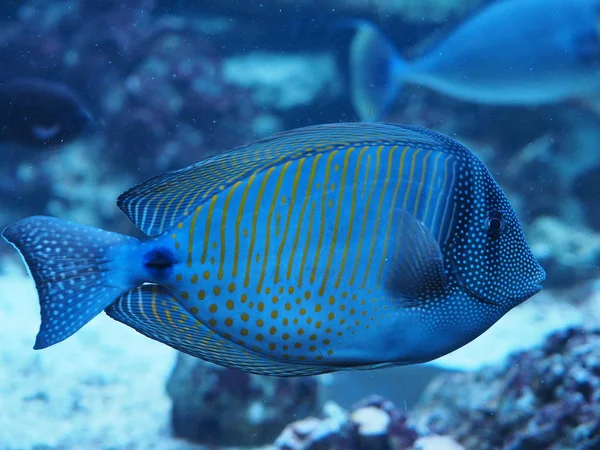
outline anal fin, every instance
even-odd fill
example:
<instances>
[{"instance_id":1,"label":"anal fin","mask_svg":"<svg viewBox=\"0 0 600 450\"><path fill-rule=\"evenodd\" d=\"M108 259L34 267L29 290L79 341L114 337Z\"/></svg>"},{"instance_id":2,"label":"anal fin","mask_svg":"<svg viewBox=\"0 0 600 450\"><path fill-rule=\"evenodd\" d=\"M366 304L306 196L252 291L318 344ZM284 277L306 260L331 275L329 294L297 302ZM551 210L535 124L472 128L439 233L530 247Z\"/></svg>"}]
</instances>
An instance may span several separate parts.
<instances>
[{"instance_id":1,"label":"anal fin","mask_svg":"<svg viewBox=\"0 0 600 450\"><path fill-rule=\"evenodd\" d=\"M250 351L230 341L223 338L206 327L189 314L165 288L159 285L146 284L128 292L107 308L106 312L110 317L131 327L145 336L200 359L232 369L236 369L255 374L284 377L316 375L338 370L334 367L323 365L308 365L280 361Z\"/></svg>"}]
</instances>

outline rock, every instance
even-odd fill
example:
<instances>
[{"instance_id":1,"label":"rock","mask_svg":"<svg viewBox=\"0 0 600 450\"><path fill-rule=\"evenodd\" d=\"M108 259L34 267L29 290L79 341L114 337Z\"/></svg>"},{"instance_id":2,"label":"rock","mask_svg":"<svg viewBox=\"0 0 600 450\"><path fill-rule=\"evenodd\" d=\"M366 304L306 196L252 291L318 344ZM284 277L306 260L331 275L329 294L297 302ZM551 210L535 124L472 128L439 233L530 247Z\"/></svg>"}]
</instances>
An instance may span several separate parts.
<instances>
[{"instance_id":1,"label":"rock","mask_svg":"<svg viewBox=\"0 0 600 450\"><path fill-rule=\"evenodd\" d=\"M274 447L279 450L316 450L322 448L338 448L338 446L347 441L346 435L349 434L347 413L333 402L329 402L324 405L324 418L320 419L313 417L309 417L292 423L285 428L275 441Z\"/></svg>"},{"instance_id":2,"label":"rock","mask_svg":"<svg viewBox=\"0 0 600 450\"><path fill-rule=\"evenodd\" d=\"M503 365L487 368L475 373L461 373L442 376L431 384L411 417L419 425L419 429L453 437L467 450L568 449L600 449L600 331L587 331L573 328L555 333L539 348L514 355Z\"/></svg>"},{"instance_id":3,"label":"rock","mask_svg":"<svg viewBox=\"0 0 600 450\"><path fill-rule=\"evenodd\" d=\"M439 436L435 435L433 436L427 436L419 438L415 443L413 450L464 450L464 447L463 447L451 438L447 436Z\"/></svg>"},{"instance_id":4,"label":"rock","mask_svg":"<svg viewBox=\"0 0 600 450\"><path fill-rule=\"evenodd\" d=\"M407 423L407 417L398 410L390 401L378 396L371 396L353 407L351 411L347 413L336 405L331 403L326 406L324 419L317 419L313 417L301 420L288 425L276 440L274 446L275 450L409 450L420 435Z\"/></svg>"},{"instance_id":5,"label":"rock","mask_svg":"<svg viewBox=\"0 0 600 450\"><path fill-rule=\"evenodd\" d=\"M309 416L317 412L321 405L321 387L319 379L314 377L282 378L252 375L244 372L224 368L181 353L167 384L167 391L173 402L171 420L173 432L178 437L202 444L224 446L257 446L272 442L286 425L298 416L303 417Z\"/></svg>"},{"instance_id":6,"label":"rock","mask_svg":"<svg viewBox=\"0 0 600 450\"><path fill-rule=\"evenodd\" d=\"M28 215L43 213L73 218L99 216L95 222L115 228L129 226L124 216L116 213L114 195L108 202L95 191L108 191L103 184L110 184L110 192L116 191L111 180L127 181L127 187L170 169L180 168L213 154L247 142L258 133L270 132L285 127L277 116L257 119L266 112L250 100L250 93L223 81L223 48L215 43L213 31L192 17L155 13L154 0L131 0L126 3L113 0L92 1L74 0L27 0L19 3L18 12L0 28L0 59L5 62L2 81L20 77L39 77L63 82L78 92L98 120L87 135L70 146L43 152L8 151L0 150L4 158L0 163L0 196L11 220ZM67 172L65 185L70 185L75 174L82 188L54 192L55 168ZM83 196L88 204L84 212L79 204ZM110 213L96 211L101 202ZM90 163L82 178L78 172ZM223 26L222 34L234 33Z\"/></svg>"},{"instance_id":7,"label":"rock","mask_svg":"<svg viewBox=\"0 0 600 450\"><path fill-rule=\"evenodd\" d=\"M547 272L547 279L544 283L545 287L564 287L571 286L586 280L597 278L600 274L600 234L587 229L582 225L569 225L554 217L540 217L529 227L530 243L533 252Z\"/></svg>"},{"instance_id":8,"label":"rock","mask_svg":"<svg viewBox=\"0 0 600 450\"><path fill-rule=\"evenodd\" d=\"M355 428L359 438L359 446L376 450L380 449L385 450L388 446L388 435L391 419L387 412L375 406L367 406L356 410L351 414L350 418Z\"/></svg>"},{"instance_id":9,"label":"rock","mask_svg":"<svg viewBox=\"0 0 600 450\"><path fill-rule=\"evenodd\" d=\"M343 89L338 69L333 55L329 53L321 53L315 54L309 53L291 54L271 53L254 51L240 56L232 57L224 61L223 68L223 76L226 83L250 90L255 103L278 110L284 110L307 106L316 100L331 99L341 95Z\"/></svg>"}]
</instances>

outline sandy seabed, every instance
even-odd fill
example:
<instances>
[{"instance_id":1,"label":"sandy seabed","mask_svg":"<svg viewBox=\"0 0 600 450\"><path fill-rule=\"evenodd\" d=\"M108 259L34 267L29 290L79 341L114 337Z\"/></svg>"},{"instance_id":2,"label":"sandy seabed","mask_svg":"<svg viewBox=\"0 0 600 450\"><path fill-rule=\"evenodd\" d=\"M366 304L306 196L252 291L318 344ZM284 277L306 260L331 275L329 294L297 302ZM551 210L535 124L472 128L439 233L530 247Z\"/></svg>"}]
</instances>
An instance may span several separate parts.
<instances>
[{"instance_id":1,"label":"sandy seabed","mask_svg":"<svg viewBox=\"0 0 600 450\"><path fill-rule=\"evenodd\" d=\"M0 277L0 450L103 449L197 449L198 447L170 437L169 422L170 401L165 392L165 381L174 363L176 351L145 337L102 314L66 341L40 351L32 350L39 323L39 308L33 282L16 269L13 274Z\"/></svg>"}]
</instances>

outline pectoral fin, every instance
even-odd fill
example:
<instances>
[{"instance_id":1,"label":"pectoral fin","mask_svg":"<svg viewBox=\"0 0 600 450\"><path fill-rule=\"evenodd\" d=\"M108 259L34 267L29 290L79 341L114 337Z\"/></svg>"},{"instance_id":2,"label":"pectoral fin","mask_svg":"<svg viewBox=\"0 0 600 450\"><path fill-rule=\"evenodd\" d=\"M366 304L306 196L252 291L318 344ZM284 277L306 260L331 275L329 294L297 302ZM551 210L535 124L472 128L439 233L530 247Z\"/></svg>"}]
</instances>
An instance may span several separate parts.
<instances>
[{"instance_id":1,"label":"pectoral fin","mask_svg":"<svg viewBox=\"0 0 600 450\"><path fill-rule=\"evenodd\" d=\"M387 291L400 302L402 306L411 307L419 306L431 299L436 298L436 294L440 295L445 290L446 284L443 261L443 256L439 245L429 229L420 221L408 212L404 210L398 210L394 223L396 230L396 238L387 262L388 268L385 284Z\"/></svg>"}]
</instances>

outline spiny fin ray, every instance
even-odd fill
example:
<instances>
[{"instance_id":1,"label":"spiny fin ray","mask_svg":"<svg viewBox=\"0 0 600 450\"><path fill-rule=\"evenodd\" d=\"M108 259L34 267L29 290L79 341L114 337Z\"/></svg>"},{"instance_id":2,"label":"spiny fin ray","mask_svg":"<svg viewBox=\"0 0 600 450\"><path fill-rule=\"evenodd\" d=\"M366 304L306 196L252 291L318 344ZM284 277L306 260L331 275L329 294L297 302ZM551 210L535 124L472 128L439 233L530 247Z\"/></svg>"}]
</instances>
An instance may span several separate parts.
<instances>
[{"instance_id":1,"label":"spiny fin ray","mask_svg":"<svg viewBox=\"0 0 600 450\"><path fill-rule=\"evenodd\" d=\"M437 293L440 298L446 286L442 253L440 247L429 229L407 211L399 209L395 213L395 225L397 232L392 255L387 262L388 268L388 274L385 287L392 296L403 306L412 307L421 305L428 293Z\"/></svg>"},{"instance_id":2,"label":"spiny fin ray","mask_svg":"<svg viewBox=\"0 0 600 450\"><path fill-rule=\"evenodd\" d=\"M323 365L308 365L283 362L250 351L218 335L202 324L186 311L166 289L159 285L146 284L128 292L106 309L106 313L112 318L129 326L148 337L192 356L233 369L241 370L255 374L284 377L316 375L333 371L334 367Z\"/></svg>"},{"instance_id":3,"label":"spiny fin ray","mask_svg":"<svg viewBox=\"0 0 600 450\"><path fill-rule=\"evenodd\" d=\"M222 153L180 170L160 175L132 188L120 196L117 203L119 207L138 228L148 235L157 236L170 229L215 194L258 171L264 170L288 161L329 152L335 149L369 145L410 145L436 149L443 152L468 152L442 135L432 131L416 127L378 123L339 123L313 126L292 130Z\"/></svg>"}]
</instances>

